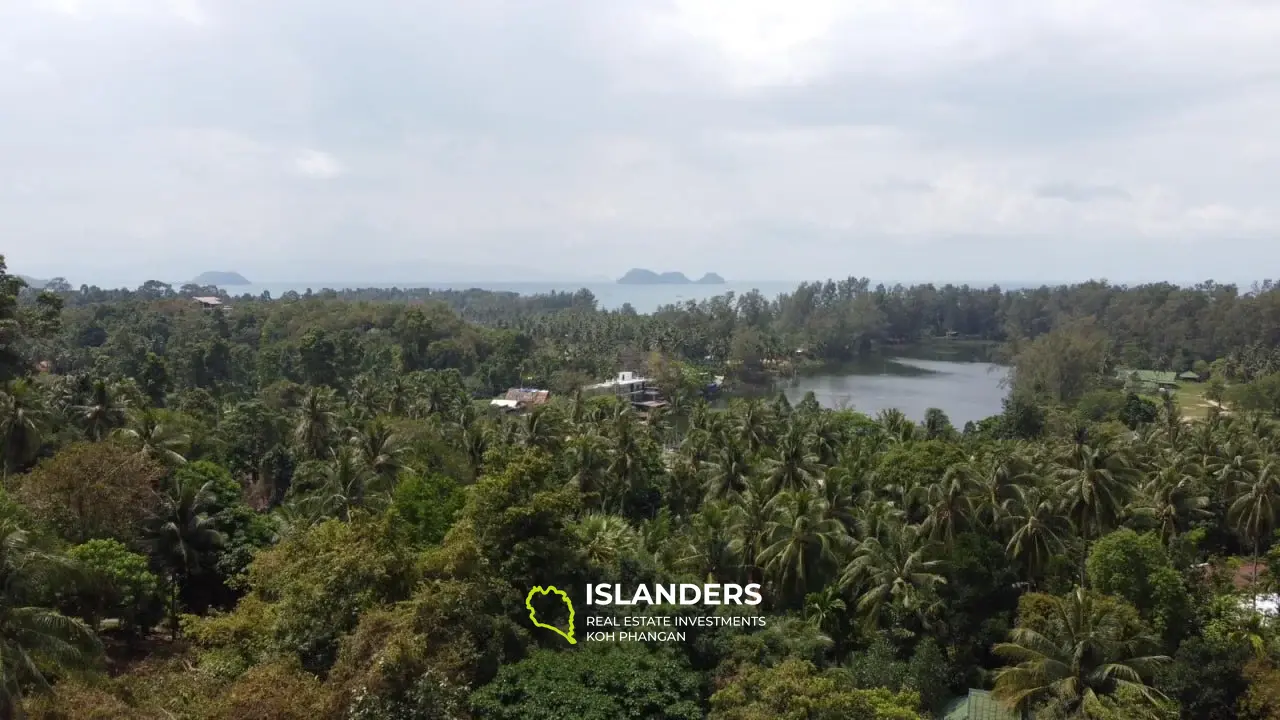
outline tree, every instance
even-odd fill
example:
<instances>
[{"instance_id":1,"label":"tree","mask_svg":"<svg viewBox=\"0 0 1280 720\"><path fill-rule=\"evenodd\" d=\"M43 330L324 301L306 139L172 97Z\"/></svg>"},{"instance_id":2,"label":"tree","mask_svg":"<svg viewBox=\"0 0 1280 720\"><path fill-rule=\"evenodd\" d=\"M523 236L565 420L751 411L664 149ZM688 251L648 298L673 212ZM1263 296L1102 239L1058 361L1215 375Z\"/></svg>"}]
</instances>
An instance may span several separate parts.
<instances>
[{"instance_id":1,"label":"tree","mask_svg":"<svg viewBox=\"0 0 1280 720\"><path fill-rule=\"evenodd\" d=\"M215 502L212 483L207 481L198 485L199 478L186 475L176 475L160 497L160 502L148 522L147 535L153 555L164 569L168 579L170 604L169 608L174 638L178 630L178 599L181 586L206 568L210 562L213 550L224 542L209 513Z\"/></svg>"},{"instance_id":2,"label":"tree","mask_svg":"<svg viewBox=\"0 0 1280 720\"><path fill-rule=\"evenodd\" d=\"M846 541L846 532L838 522L828 516L826 502L811 490L803 489L780 493L770 501L771 517L766 530L770 542L759 555L757 561L784 591L794 593L793 597L802 599L820 578L823 570L834 567L840 550Z\"/></svg>"},{"instance_id":3,"label":"tree","mask_svg":"<svg viewBox=\"0 0 1280 720\"><path fill-rule=\"evenodd\" d=\"M152 461L114 442L92 443L81 442L67 446L56 455L42 462L28 474L19 478L16 495L37 519L52 526L66 539L79 543L98 538L116 538L128 544L137 538L139 527L156 503L156 490L165 470Z\"/></svg>"},{"instance_id":4,"label":"tree","mask_svg":"<svg viewBox=\"0 0 1280 720\"><path fill-rule=\"evenodd\" d=\"M150 571L146 557L129 551L123 544L111 539L98 539L70 548L67 556L76 563L83 574L75 603L81 618L96 631L102 618L118 618L123 630L132 637L159 618L154 612L160 605L158 578Z\"/></svg>"},{"instance_id":5,"label":"tree","mask_svg":"<svg viewBox=\"0 0 1280 720\"><path fill-rule=\"evenodd\" d=\"M1151 708L1158 708L1165 696L1149 684L1157 666L1170 660L1166 656L1147 654L1148 649L1156 646L1155 639L1135 631L1133 625L1122 617L1122 605L1100 601L1080 587L1065 597L1051 597L1041 623L1020 612L1020 624L1011 631L1009 642L997 644L993 649L996 655L1012 663L997 671L993 693L998 700L1020 711L1036 708L1064 714L1069 717L1089 717L1098 712L1103 698L1113 695L1123 688L1133 689Z\"/></svg>"},{"instance_id":6,"label":"tree","mask_svg":"<svg viewBox=\"0 0 1280 720\"><path fill-rule=\"evenodd\" d=\"M1095 542L1089 554L1087 565L1091 586L1099 592L1125 599L1159 632L1171 641L1171 646L1192 628L1193 614L1191 599L1181 576L1174 567L1159 537L1151 533L1141 535L1126 528L1108 534Z\"/></svg>"},{"instance_id":7,"label":"tree","mask_svg":"<svg viewBox=\"0 0 1280 720\"><path fill-rule=\"evenodd\" d=\"M0 522L0 657L0 719L21 718L23 698L28 689L49 690L49 674L66 669L87 668L96 661L101 652L101 645L90 628L80 621L31 603L36 596L48 591L47 583L69 568L63 559L38 549L30 535L11 518L2 518Z\"/></svg>"},{"instance_id":8,"label":"tree","mask_svg":"<svg viewBox=\"0 0 1280 720\"><path fill-rule=\"evenodd\" d=\"M680 656L667 650L652 650L641 644L589 643L572 652L538 650L521 662L502 668L494 681L472 693L471 704L474 715L495 720L556 720L560 718L587 720L697 720L703 717L698 703L700 679Z\"/></svg>"},{"instance_id":9,"label":"tree","mask_svg":"<svg viewBox=\"0 0 1280 720\"><path fill-rule=\"evenodd\" d=\"M3 469L5 477L27 467L40 451L48 425L49 415L47 404L33 386L24 380L13 380L4 390L0 390L0 451L3 455Z\"/></svg>"},{"instance_id":10,"label":"tree","mask_svg":"<svg viewBox=\"0 0 1280 720\"><path fill-rule=\"evenodd\" d=\"M22 332L17 313L17 297L27 284L22 278L8 273L4 257L0 254L0 384L26 374L28 364L20 350L22 339Z\"/></svg>"},{"instance_id":11,"label":"tree","mask_svg":"<svg viewBox=\"0 0 1280 720\"><path fill-rule=\"evenodd\" d=\"M1054 402L1069 403L1076 400L1092 387L1104 373L1107 354L1107 336L1090 316L1062 325L1024 345L1013 358L1012 394L1025 398L1042 398Z\"/></svg>"},{"instance_id":12,"label":"tree","mask_svg":"<svg viewBox=\"0 0 1280 720\"><path fill-rule=\"evenodd\" d=\"M1256 586L1258 561L1262 540L1270 536L1280 514L1280 466L1268 461L1254 473L1247 472L1238 476L1233 483L1234 497L1228 509L1227 519L1241 535L1251 541L1254 566L1252 582ZM1256 591L1254 601L1256 608Z\"/></svg>"},{"instance_id":13,"label":"tree","mask_svg":"<svg viewBox=\"0 0 1280 720\"><path fill-rule=\"evenodd\" d=\"M88 401L73 408L82 427L89 438L95 441L100 441L106 438L111 431L124 425L127 417L128 402L119 396L115 389L103 379L94 380Z\"/></svg>"},{"instance_id":14,"label":"tree","mask_svg":"<svg viewBox=\"0 0 1280 720\"><path fill-rule=\"evenodd\" d=\"M919 710L918 696L910 692L896 693L883 688L861 689L855 686L850 675L837 670L820 672L808 661L789 659L773 667L747 667L711 697L709 719L714 720L920 720L925 717Z\"/></svg>"}]
</instances>

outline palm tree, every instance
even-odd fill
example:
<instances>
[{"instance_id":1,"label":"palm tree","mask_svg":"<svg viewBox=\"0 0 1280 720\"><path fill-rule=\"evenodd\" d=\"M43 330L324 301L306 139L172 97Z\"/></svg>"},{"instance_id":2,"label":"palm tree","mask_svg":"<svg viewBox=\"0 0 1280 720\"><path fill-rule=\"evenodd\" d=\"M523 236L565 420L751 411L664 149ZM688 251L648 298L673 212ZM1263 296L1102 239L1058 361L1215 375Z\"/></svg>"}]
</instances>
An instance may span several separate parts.
<instances>
[{"instance_id":1,"label":"palm tree","mask_svg":"<svg viewBox=\"0 0 1280 720\"><path fill-rule=\"evenodd\" d=\"M819 592L811 593L805 598L804 618L820 630L826 632L832 620L839 620L846 608L846 604L840 596L840 590L838 585L833 584L825 587Z\"/></svg>"},{"instance_id":2,"label":"palm tree","mask_svg":"<svg viewBox=\"0 0 1280 720\"><path fill-rule=\"evenodd\" d=\"M819 481L824 470L818 462L817 455L809 450L801 427L797 424L791 424L789 431L777 440L775 457L766 460L763 468L775 492L800 490L812 487Z\"/></svg>"},{"instance_id":3,"label":"palm tree","mask_svg":"<svg viewBox=\"0 0 1280 720\"><path fill-rule=\"evenodd\" d=\"M138 447L138 454L169 467L174 467L187 463L184 455L190 444L189 436L181 432L158 411L149 408L130 414L130 426L116 430L115 434Z\"/></svg>"},{"instance_id":4,"label":"palm tree","mask_svg":"<svg viewBox=\"0 0 1280 720\"><path fill-rule=\"evenodd\" d=\"M920 616L923 621L928 609L925 604L936 586L947 582L939 572L943 563L936 559L928 559L931 549L930 545L921 541L921 533L915 525L897 525L884 540L874 536L864 538L855 550L853 559L846 567L841 578L841 585L846 588L861 588L856 608L870 623L874 623L883 605L889 603Z\"/></svg>"},{"instance_id":5,"label":"palm tree","mask_svg":"<svg viewBox=\"0 0 1280 720\"><path fill-rule=\"evenodd\" d=\"M1136 514L1149 518L1159 529L1162 539L1167 543L1176 535L1188 531L1195 520L1206 518L1213 514L1208 511L1209 499L1199 483L1200 469L1179 454L1168 450L1156 463L1154 471L1141 489L1139 507L1135 509Z\"/></svg>"},{"instance_id":6,"label":"palm tree","mask_svg":"<svg viewBox=\"0 0 1280 720\"><path fill-rule=\"evenodd\" d=\"M599 566L608 567L614 566L623 553L639 545L637 534L624 518L614 515L591 513L579 520L575 529L582 542L582 550L587 560Z\"/></svg>"},{"instance_id":7,"label":"palm tree","mask_svg":"<svg viewBox=\"0 0 1280 720\"><path fill-rule=\"evenodd\" d=\"M1235 497L1228 509L1227 519L1241 535L1252 542L1253 554L1253 575L1251 584L1256 586L1260 546L1263 539L1269 537L1276 524L1280 510L1280 469L1273 461L1269 460L1255 473L1241 475L1234 484ZM1256 609L1257 596L1254 591L1254 605Z\"/></svg>"},{"instance_id":8,"label":"palm tree","mask_svg":"<svg viewBox=\"0 0 1280 720\"><path fill-rule=\"evenodd\" d=\"M178 627L177 612L179 587L201 571L210 553L223 542L223 538L209 514L217 508L212 481L197 485L195 478L177 475L160 495L156 510L148 522L147 533L152 552L164 569L170 585L170 617L172 625L172 636L176 639Z\"/></svg>"},{"instance_id":9,"label":"palm tree","mask_svg":"<svg viewBox=\"0 0 1280 720\"><path fill-rule=\"evenodd\" d=\"M729 441L716 448L709 466L711 472L708 479L707 498L712 499L722 499L742 490L751 474L749 459L742 447L735 442Z\"/></svg>"},{"instance_id":10,"label":"palm tree","mask_svg":"<svg viewBox=\"0 0 1280 720\"><path fill-rule=\"evenodd\" d=\"M1064 499L1065 511L1085 541L1080 560L1081 585L1088 584L1085 564L1088 542L1115 527L1121 511L1127 506L1134 490L1135 472L1128 454L1107 445L1090 446L1085 435L1080 435L1071 449L1059 461L1057 494Z\"/></svg>"},{"instance_id":11,"label":"palm tree","mask_svg":"<svg viewBox=\"0 0 1280 720\"><path fill-rule=\"evenodd\" d=\"M39 453L49 417L47 405L30 384L23 380L13 380L0 395L0 450L3 454L3 469L6 477L23 467Z\"/></svg>"},{"instance_id":12,"label":"palm tree","mask_svg":"<svg viewBox=\"0 0 1280 720\"><path fill-rule=\"evenodd\" d=\"M349 440L350 445L355 449L356 458L363 468L378 480L381 487L385 489L392 489L399 473L404 467L401 458L407 449L392 425L380 416L366 423L362 429L352 434Z\"/></svg>"},{"instance_id":13,"label":"palm tree","mask_svg":"<svg viewBox=\"0 0 1280 720\"><path fill-rule=\"evenodd\" d=\"M1028 569L1029 574L1034 578L1045 567L1049 559L1062 553L1065 546L1064 538L1069 530L1069 521L1060 513L1057 502L1045 489L1037 486L1016 486L1015 497L1004 502L1006 525L1012 529L1011 536L1006 546L1006 552L1013 559L1021 560Z\"/></svg>"},{"instance_id":14,"label":"palm tree","mask_svg":"<svg viewBox=\"0 0 1280 720\"><path fill-rule=\"evenodd\" d=\"M99 441L107 437L111 431L125 424L128 405L126 400L117 398L112 388L101 378L92 383L89 400L84 405L77 405L72 408L88 436L95 441Z\"/></svg>"},{"instance_id":15,"label":"palm tree","mask_svg":"<svg viewBox=\"0 0 1280 720\"><path fill-rule=\"evenodd\" d=\"M741 403L734 414L734 434L745 450L752 455L758 453L770 440L770 434L768 410L764 404L755 398Z\"/></svg>"},{"instance_id":16,"label":"palm tree","mask_svg":"<svg viewBox=\"0 0 1280 720\"><path fill-rule=\"evenodd\" d=\"M974 513L972 497L976 485L969 467L963 464L949 467L938 482L918 488L916 494L920 496L927 512L921 527L934 541L940 541L950 549L956 533L967 528Z\"/></svg>"},{"instance_id":17,"label":"palm tree","mask_svg":"<svg viewBox=\"0 0 1280 720\"><path fill-rule=\"evenodd\" d=\"M1010 634L1010 642L997 644L992 651L1015 664L996 671L994 693L997 699L1018 711L1026 712L1036 707L1046 707L1059 716L1090 718L1101 705L1101 698L1113 695L1122 688L1129 688L1154 709L1165 697L1147 683L1154 667L1170 660L1166 656L1144 654L1147 648L1156 646L1155 638L1134 634L1119 615L1120 604L1100 602L1081 587L1064 598L1054 598L1047 626L1039 630L1026 627L1014 628Z\"/></svg>"},{"instance_id":18,"label":"palm tree","mask_svg":"<svg viewBox=\"0 0 1280 720\"><path fill-rule=\"evenodd\" d=\"M344 522L350 519L351 511L364 508L373 500L380 506L385 494L370 495L370 482L376 478L361 460L359 455L349 447L343 447L334 452L330 462L325 465L321 485L317 492L312 498L322 508L324 513L336 517Z\"/></svg>"},{"instance_id":19,"label":"palm tree","mask_svg":"<svg viewBox=\"0 0 1280 720\"><path fill-rule=\"evenodd\" d=\"M733 497L730 512L731 534L730 549L739 560L751 582L761 582L759 557L770 539L772 509L769 504L772 496L765 480L758 477L748 478L745 489Z\"/></svg>"},{"instance_id":20,"label":"palm tree","mask_svg":"<svg viewBox=\"0 0 1280 720\"><path fill-rule=\"evenodd\" d=\"M295 442L305 455L313 459L319 459L328 455L336 430L337 417L332 408L332 392L325 388L312 388L304 396L298 408L298 415L293 434Z\"/></svg>"},{"instance_id":21,"label":"palm tree","mask_svg":"<svg viewBox=\"0 0 1280 720\"><path fill-rule=\"evenodd\" d=\"M46 553L34 546L28 533L11 518L0 519L0 720L22 717L23 694L28 688L49 689L47 673L51 670L89 667L99 656L102 648L93 631L80 620L67 617L50 609L28 604L38 587L47 585L51 576L69 568L66 559Z\"/></svg>"},{"instance_id":22,"label":"palm tree","mask_svg":"<svg viewBox=\"0 0 1280 720\"><path fill-rule=\"evenodd\" d=\"M571 482L576 486L588 505L599 504L605 489L606 475L611 463L611 445L608 439L593 429L576 436L569 441L565 454L569 469Z\"/></svg>"}]
</instances>

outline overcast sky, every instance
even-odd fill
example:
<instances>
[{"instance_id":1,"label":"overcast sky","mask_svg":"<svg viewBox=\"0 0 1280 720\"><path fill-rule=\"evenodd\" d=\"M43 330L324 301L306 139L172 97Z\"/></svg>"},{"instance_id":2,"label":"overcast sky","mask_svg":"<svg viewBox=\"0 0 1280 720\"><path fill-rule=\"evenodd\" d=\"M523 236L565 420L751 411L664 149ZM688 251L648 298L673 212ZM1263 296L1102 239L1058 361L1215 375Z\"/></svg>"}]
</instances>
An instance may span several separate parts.
<instances>
[{"instance_id":1,"label":"overcast sky","mask_svg":"<svg viewBox=\"0 0 1280 720\"><path fill-rule=\"evenodd\" d=\"M1280 1L1268 0L448 0L0 0L0 249L15 272L99 283L188 278L207 269L236 269L254 280L509 279L523 267L535 278L614 277L634 265L757 280L865 275L877 280L1216 280L1244 282L1280 273Z\"/></svg>"}]
</instances>

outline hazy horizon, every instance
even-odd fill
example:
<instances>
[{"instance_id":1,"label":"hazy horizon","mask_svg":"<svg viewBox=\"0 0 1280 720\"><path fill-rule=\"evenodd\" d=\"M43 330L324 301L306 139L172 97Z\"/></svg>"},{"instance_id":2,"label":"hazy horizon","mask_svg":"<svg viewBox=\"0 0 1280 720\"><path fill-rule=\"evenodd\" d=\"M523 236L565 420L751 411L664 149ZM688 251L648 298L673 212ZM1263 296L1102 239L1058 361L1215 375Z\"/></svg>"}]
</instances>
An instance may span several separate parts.
<instances>
[{"instance_id":1,"label":"hazy horizon","mask_svg":"<svg viewBox=\"0 0 1280 720\"><path fill-rule=\"evenodd\" d=\"M230 267L252 279L368 277L396 283L484 275L509 281L618 277L631 267L794 281L818 275L944 281L1015 277L1034 284L1104 277L1125 284L1155 281L1253 283L1249 268L1280 267L1280 214L1271 198L1280 169L1280 137L1272 127L1280 99L1280 4L1248 0L1043 3L796 0L586 0L350 3L333 0L13 0L0 6L0 108L0 174L0 247L15 272L125 284Z\"/></svg>"}]
</instances>

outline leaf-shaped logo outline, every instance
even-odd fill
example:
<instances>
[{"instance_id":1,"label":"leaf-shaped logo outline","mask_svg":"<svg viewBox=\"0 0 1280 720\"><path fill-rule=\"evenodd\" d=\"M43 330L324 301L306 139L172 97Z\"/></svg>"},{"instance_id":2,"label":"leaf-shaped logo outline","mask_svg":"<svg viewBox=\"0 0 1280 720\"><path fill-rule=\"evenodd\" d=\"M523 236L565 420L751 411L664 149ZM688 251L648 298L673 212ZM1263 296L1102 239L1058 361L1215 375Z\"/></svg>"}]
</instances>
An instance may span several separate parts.
<instances>
[{"instance_id":1,"label":"leaf-shaped logo outline","mask_svg":"<svg viewBox=\"0 0 1280 720\"><path fill-rule=\"evenodd\" d=\"M574 621L575 613L572 601L566 593L559 590L554 586L536 586L529 591L526 600L526 607L529 611L529 616L535 627L552 630L563 637L571 644L576 644L574 637ZM554 626L541 623L536 619L536 612L531 604L535 594L545 595L550 593L554 593L560 596L569 609L568 634Z\"/></svg>"}]
</instances>

